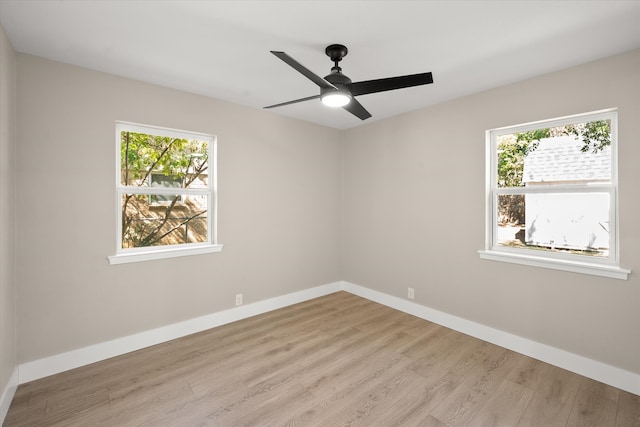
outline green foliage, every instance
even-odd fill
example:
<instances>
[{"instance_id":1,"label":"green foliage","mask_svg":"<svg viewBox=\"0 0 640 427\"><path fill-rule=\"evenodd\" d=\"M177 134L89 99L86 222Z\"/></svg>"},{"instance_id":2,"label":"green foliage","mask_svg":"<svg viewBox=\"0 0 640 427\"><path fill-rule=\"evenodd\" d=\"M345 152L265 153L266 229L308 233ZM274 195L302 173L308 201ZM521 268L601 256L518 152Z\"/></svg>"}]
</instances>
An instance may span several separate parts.
<instances>
[{"instance_id":1,"label":"green foliage","mask_svg":"<svg viewBox=\"0 0 640 427\"><path fill-rule=\"evenodd\" d=\"M532 142L531 139L534 135L532 134L521 137L512 135L506 135L499 138L498 145L498 187L517 187L522 186L524 166L524 160L529 152L537 146L537 142ZM500 222L520 224L524 222L524 197L521 195L500 196L498 203L499 218Z\"/></svg>"},{"instance_id":2,"label":"green foliage","mask_svg":"<svg viewBox=\"0 0 640 427\"><path fill-rule=\"evenodd\" d=\"M530 144L534 143L536 148L537 147L539 140L551 137L551 130L548 128L543 128L516 134L517 140L518 142L522 141L526 141Z\"/></svg>"},{"instance_id":3,"label":"green foliage","mask_svg":"<svg viewBox=\"0 0 640 427\"><path fill-rule=\"evenodd\" d=\"M597 121L593 121L576 125L570 125L566 127L566 134L570 134L574 135L578 138L582 138L583 143L582 152L587 152L591 150L594 154L602 150L607 146L610 146L611 142L611 134L610 121L606 120L601 120Z\"/></svg>"},{"instance_id":4,"label":"green foliage","mask_svg":"<svg viewBox=\"0 0 640 427\"><path fill-rule=\"evenodd\" d=\"M501 138L498 147L498 187L518 187L523 185L522 182L524 167L524 161L528 153L538 145L525 138L514 138L509 135Z\"/></svg>"},{"instance_id":5,"label":"green foliage","mask_svg":"<svg viewBox=\"0 0 640 427\"><path fill-rule=\"evenodd\" d=\"M208 144L201 141L173 138L130 132L122 132L121 139L121 168L123 172L123 184L142 186L147 185L148 176L152 173L160 173L169 176L185 177L189 171L194 170L198 173L204 172L207 168L208 154ZM185 188L194 180L185 182Z\"/></svg>"}]
</instances>

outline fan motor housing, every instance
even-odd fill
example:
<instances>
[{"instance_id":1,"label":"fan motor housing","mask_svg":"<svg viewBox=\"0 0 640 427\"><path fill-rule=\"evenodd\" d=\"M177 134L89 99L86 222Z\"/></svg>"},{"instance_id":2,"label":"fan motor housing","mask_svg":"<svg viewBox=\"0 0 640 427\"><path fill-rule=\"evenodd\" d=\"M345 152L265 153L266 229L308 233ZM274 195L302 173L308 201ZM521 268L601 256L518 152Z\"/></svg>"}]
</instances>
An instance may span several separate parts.
<instances>
[{"instance_id":1,"label":"fan motor housing","mask_svg":"<svg viewBox=\"0 0 640 427\"><path fill-rule=\"evenodd\" d=\"M324 77L324 79L332 84L337 87L350 85L352 82L350 78L343 74L339 71L335 72L333 72L330 74Z\"/></svg>"}]
</instances>

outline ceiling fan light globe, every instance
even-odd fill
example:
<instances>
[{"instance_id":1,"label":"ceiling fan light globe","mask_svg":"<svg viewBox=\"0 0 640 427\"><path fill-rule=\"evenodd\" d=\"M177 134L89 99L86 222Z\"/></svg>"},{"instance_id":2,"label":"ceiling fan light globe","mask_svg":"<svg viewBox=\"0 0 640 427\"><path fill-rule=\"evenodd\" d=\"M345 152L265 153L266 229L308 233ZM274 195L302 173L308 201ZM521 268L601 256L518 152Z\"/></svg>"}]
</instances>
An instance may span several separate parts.
<instances>
[{"instance_id":1,"label":"ceiling fan light globe","mask_svg":"<svg viewBox=\"0 0 640 427\"><path fill-rule=\"evenodd\" d=\"M324 105L331 107L342 107L348 104L351 100L350 96L342 92L331 92L322 95L321 100Z\"/></svg>"}]
</instances>

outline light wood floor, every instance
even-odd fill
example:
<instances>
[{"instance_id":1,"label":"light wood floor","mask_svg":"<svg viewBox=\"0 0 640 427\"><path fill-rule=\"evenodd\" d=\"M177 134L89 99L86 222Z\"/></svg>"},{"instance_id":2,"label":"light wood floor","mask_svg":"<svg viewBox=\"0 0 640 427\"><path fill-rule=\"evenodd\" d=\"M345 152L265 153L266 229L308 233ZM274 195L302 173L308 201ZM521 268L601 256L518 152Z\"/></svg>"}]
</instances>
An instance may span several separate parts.
<instances>
[{"instance_id":1,"label":"light wood floor","mask_svg":"<svg viewBox=\"0 0 640 427\"><path fill-rule=\"evenodd\" d=\"M625 426L640 426L640 397L586 378L344 292L333 294L19 386L5 421L5 426L402 426Z\"/></svg>"}]
</instances>

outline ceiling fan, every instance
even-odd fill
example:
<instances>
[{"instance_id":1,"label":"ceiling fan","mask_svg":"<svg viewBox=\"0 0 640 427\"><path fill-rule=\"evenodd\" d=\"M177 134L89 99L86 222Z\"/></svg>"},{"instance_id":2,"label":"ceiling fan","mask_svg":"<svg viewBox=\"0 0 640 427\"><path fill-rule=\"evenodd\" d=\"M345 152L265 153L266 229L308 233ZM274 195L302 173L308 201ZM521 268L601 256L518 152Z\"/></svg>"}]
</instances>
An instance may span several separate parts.
<instances>
[{"instance_id":1,"label":"ceiling fan","mask_svg":"<svg viewBox=\"0 0 640 427\"><path fill-rule=\"evenodd\" d=\"M320 98L323 104L334 107L341 107L363 120L372 116L355 98L356 96L428 84L433 83L432 72L379 79L356 82L352 82L350 78L343 74L338 64L348 53L347 47L340 44L331 44L324 51L334 63L330 74L322 78L318 76L284 52L276 51L270 52L299 72L320 87L320 94L295 100L264 107L268 109Z\"/></svg>"}]
</instances>

